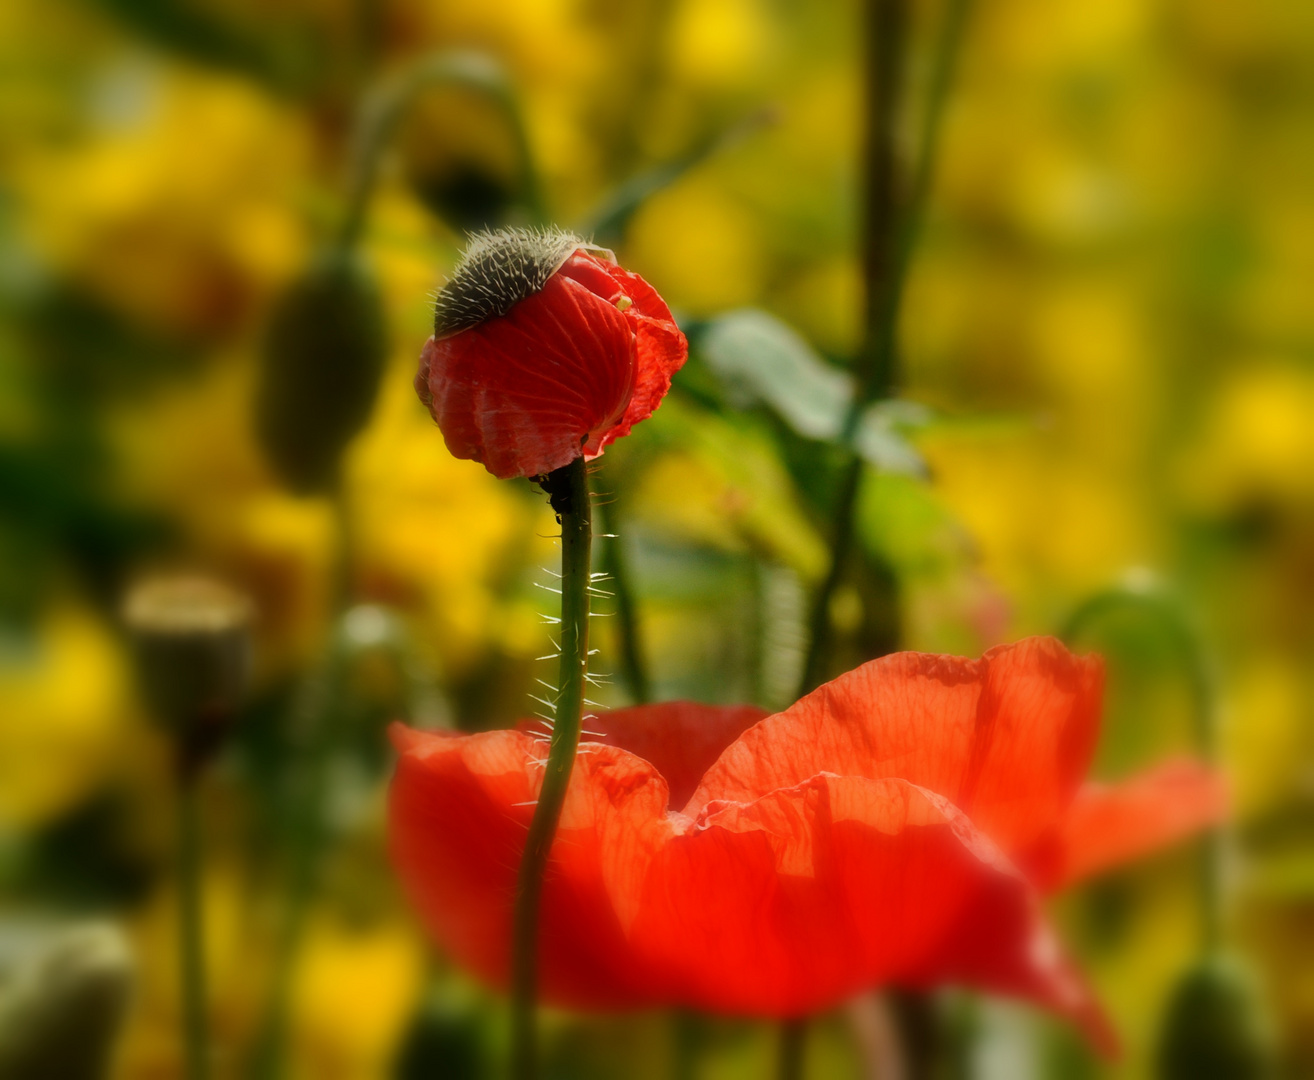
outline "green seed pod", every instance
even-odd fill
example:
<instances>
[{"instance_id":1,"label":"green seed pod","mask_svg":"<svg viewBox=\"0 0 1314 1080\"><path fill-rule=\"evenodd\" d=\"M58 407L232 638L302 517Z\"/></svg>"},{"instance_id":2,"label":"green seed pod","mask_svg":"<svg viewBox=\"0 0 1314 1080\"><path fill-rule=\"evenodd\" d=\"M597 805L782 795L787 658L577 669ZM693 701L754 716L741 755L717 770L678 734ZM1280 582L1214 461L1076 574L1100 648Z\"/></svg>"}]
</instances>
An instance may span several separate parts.
<instances>
[{"instance_id":1,"label":"green seed pod","mask_svg":"<svg viewBox=\"0 0 1314 1080\"><path fill-rule=\"evenodd\" d=\"M262 447L280 477L294 492L323 492L335 483L343 449L367 422L375 400L387 352L384 312L377 282L368 267L351 251L336 247L319 254L276 303L264 342L262 369L256 404L256 428Z\"/></svg>"},{"instance_id":2,"label":"green seed pod","mask_svg":"<svg viewBox=\"0 0 1314 1080\"><path fill-rule=\"evenodd\" d=\"M124 618L133 638L142 693L153 716L176 736L180 751L180 763L186 772L196 768L216 749L237 709L246 686L250 657L249 623L251 612L248 600L219 583L202 577L176 576L150 579L133 588L124 606Z\"/></svg>"},{"instance_id":3,"label":"green seed pod","mask_svg":"<svg viewBox=\"0 0 1314 1080\"><path fill-rule=\"evenodd\" d=\"M1274 1075L1274 1056L1270 1034L1252 981L1246 969L1230 956L1206 956L1195 963L1183 976L1170 999L1158 1050L1158 1075L1164 1080L1267 1080Z\"/></svg>"}]
</instances>

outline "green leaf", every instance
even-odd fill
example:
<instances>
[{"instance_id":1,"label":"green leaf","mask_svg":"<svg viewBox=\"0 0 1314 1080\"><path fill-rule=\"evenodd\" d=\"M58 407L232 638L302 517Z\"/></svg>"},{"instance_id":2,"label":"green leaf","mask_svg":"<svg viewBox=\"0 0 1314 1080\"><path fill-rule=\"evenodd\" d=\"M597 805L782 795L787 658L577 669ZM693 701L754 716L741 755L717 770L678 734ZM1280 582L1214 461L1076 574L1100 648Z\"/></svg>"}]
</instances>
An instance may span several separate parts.
<instances>
[{"instance_id":1,"label":"green leaf","mask_svg":"<svg viewBox=\"0 0 1314 1080\"><path fill-rule=\"evenodd\" d=\"M927 484L912 476L868 473L860 489L856 512L859 541L870 555L892 566L902 580L944 578L971 561L974 549L970 537Z\"/></svg>"},{"instance_id":2,"label":"green leaf","mask_svg":"<svg viewBox=\"0 0 1314 1080\"><path fill-rule=\"evenodd\" d=\"M764 311L743 308L708 322L699 339L702 356L720 381L730 405L744 410L761 404L773 410L798 434L817 441L844 442L844 430L855 392L851 375L827 362L792 328ZM924 476L926 467L917 451L907 440L905 433L928 422L929 411L911 402L883 400L864 409L851 440L855 453L884 472Z\"/></svg>"}]
</instances>

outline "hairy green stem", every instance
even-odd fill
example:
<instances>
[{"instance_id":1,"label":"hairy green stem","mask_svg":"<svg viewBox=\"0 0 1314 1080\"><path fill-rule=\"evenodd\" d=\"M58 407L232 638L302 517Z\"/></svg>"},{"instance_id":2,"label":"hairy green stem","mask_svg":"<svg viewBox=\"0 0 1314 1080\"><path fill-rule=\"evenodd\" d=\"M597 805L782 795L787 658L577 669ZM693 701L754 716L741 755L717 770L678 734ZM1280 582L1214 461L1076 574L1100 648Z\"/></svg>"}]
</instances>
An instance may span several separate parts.
<instances>
[{"instance_id":1,"label":"hairy green stem","mask_svg":"<svg viewBox=\"0 0 1314 1080\"><path fill-rule=\"evenodd\" d=\"M591 529L591 514L585 461L581 457L541 480L561 524L561 572L560 669L553 729L541 786L519 868L513 917L511 1012L511 1075L514 1080L531 1080L537 1073L535 1010L537 992L538 926L541 892L548 859L574 763L581 732L588 647Z\"/></svg>"},{"instance_id":2,"label":"hairy green stem","mask_svg":"<svg viewBox=\"0 0 1314 1080\"><path fill-rule=\"evenodd\" d=\"M196 775L187 771L179 778L178 797L178 844L180 967L187 1080L205 1080L209 1075L209 1049L207 1023L203 909L200 875L201 866L200 813Z\"/></svg>"}]
</instances>

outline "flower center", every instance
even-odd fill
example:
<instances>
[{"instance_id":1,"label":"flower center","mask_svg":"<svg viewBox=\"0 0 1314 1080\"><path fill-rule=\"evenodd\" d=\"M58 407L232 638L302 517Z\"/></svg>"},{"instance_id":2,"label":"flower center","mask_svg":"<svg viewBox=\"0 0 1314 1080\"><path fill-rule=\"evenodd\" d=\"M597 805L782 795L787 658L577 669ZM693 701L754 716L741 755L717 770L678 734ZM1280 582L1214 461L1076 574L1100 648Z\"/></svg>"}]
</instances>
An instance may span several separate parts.
<instances>
[{"instance_id":1,"label":"flower center","mask_svg":"<svg viewBox=\"0 0 1314 1080\"><path fill-rule=\"evenodd\" d=\"M446 337L507 314L515 304L539 291L577 248L588 245L580 238L561 229L511 228L474 234L448 282L439 293L436 304L434 330L436 338Z\"/></svg>"}]
</instances>

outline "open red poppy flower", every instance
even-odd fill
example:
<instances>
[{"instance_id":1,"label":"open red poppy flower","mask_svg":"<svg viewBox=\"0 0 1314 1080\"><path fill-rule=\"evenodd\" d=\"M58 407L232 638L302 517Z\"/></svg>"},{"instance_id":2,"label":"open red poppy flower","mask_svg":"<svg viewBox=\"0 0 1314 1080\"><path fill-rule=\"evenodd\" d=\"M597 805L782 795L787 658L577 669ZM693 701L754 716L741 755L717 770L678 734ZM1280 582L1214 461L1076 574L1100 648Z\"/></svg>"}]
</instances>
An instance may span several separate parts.
<instances>
[{"instance_id":1,"label":"open red poppy flower","mask_svg":"<svg viewBox=\"0 0 1314 1080\"><path fill-rule=\"evenodd\" d=\"M642 278L619 267L610 254L562 231L513 229L475 235L437 302L434 335L425 344L414 386L434 417L453 456L479 461L499 478L544 475L582 456L591 459L654 412L687 356L687 343L662 299Z\"/></svg>"},{"instance_id":2,"label":"open red poppy flower","mask_svg":"<svg viewBox=\"0 0 1314 1080\"><path fill-rule=\"evenodd\" d=\"M1076 1020L1099 1046L1113 1041L1100 1010L1044 921L1031 871L1049 889L1158 846L1220 818L1225 798L1213 772L1184 763L1110 790L1082 786L1097 732L1102 669L1099 659L1074 657L1053 639L1034 639L990 651L978 661L905 652L871 662L829 683L780 714L679 703L620 710L589 721L602 737L582 745L552 851L541 907L541 993L546 1002L593 1009L675 1004L734 1014L796 1018L879 984L917 988L953 982L1030 999ZM494 984L506 984L515 874L542 772L543 743L522 730L463 736L398 729L393 734L402 755L389 797L393 863L430 930L458 961Z\"/></svg>"}]
</instances>

